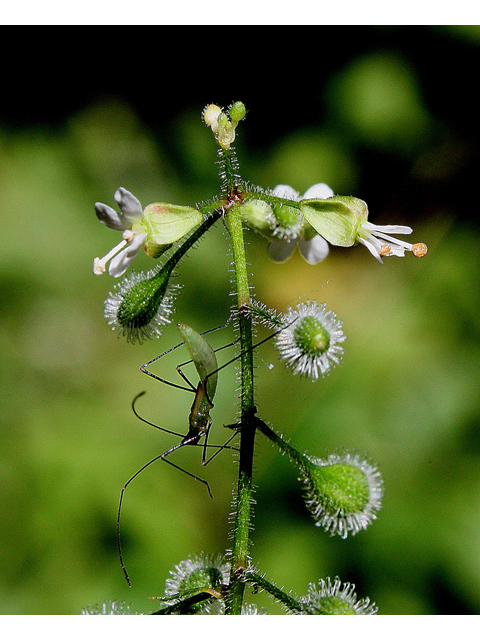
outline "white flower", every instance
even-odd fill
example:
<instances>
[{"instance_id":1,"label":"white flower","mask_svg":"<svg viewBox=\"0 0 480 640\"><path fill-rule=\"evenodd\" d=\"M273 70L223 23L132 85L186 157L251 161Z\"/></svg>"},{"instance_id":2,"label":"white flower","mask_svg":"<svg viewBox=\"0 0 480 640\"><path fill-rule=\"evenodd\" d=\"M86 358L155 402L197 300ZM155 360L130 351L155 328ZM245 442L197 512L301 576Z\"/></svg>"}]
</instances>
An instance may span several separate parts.
<instances>
[{"instance_id":1,"label":"white flower","mask_svg":"<svg viewBox=\"0 0 480 640\"><path fill-rule=\"evenodd\" d=\"M128 191L121 187L116 192L114 197L120 207L120 213L102 203L96 203L95 208L98 219L105 225L112 229L123 231L123 240L106 255L102 259L95 258L93 266L94 275L99 275L105 271L107 262L111 260L109 270L110 275L117 277L122 276L143 245L146 254L153 258L158 258L176 242L182 238L203 221L203 215L195 208L160 202L150 204L143 211L139 200Z\"/></svg>"},{"instance_id":2,"label":"white flower","mask_svg":"<svg viewBox=\"0 0 480 640\"><path fill-rule=\"evenodd\" d=\"M271 241L269 248L269 254L272 259L277 262L284 262L291 256L297 244L301 254L308 263L315 264L325 259L329 252L328 242L317 233L308 239L305 236L305 228L301 220L297 224L287 228L278 225L273 234L279 237ZM308 189L306 193L302 196L291 187L287 185L277 185L273 190L273 195L286 199L296 201L305 199L318 198L326 199L332 197L334 194L330 187L324 183L318 183Z\"/></svg>"},{"instance_id":3,"label":"white flower","mask_svg":"<svg viewBox=\"0 0 480 640\"><path fill-rule=\"evenodd\" d=\"M393 237L387 234L410 234L413 230L409 226L395 225L376 225L370 222L366 221L361 224L358 230L356 239L365 246L376 259L383 264L382 257L395 255L393 256L404 257L406 251L410 251L417 257L423 257L427 252L427 246L423 243L412 244Z\"/></svg>"},{"instance_id":4,"label":"white flower","mask_svg":"<svg viewBox=\"0 0 480 640\"><path fill-rule=\"evenodd\" d=\"M120 208L120 213L107 205L99 202L95 203L95 209L98 220L111 229L123 231L123 240L102 258L94 258L93 271L95 275L101 275L105 270L107 264L110 260L109 274L115 277L120 277L127 269L147 239L147 230L140 224L143 217L143 210L139 200L121 186L115 193L114 197Z\"/></svg>"},{"instance_id":5,"label":"white flower","mask_svg":"<svg viewBox=\"0 0 480 640\"><path fill-rule=\"evenodd\" d=\"M292 369L293 373L308 377L314 381L318 379L319 375L324 376L328 374L332 366L340 364L344 350L340 343L347 339L342 330L342 322L338 320L334 312L326 309L326 304L310 303L300 303L295 310L291 308L281 317L284 328L278 332L275 338L275 344L281 358L288 367Z\"/></svg>"}]
</instances>

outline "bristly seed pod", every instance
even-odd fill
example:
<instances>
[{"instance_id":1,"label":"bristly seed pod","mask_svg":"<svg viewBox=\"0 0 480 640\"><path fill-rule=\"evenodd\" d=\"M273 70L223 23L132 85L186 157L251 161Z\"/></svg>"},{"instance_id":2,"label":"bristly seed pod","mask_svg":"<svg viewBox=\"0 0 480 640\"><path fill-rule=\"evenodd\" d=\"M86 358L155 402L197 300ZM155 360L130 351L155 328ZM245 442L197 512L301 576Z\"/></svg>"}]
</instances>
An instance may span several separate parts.
<instances>
[{"instance_id":1,"label":"bristly seed pod","mask_svg":"<svg viewBox=\"0 0 480 640\"><path fill-rule=\"evenodd\" d=\"M160 336L162 332L162 326L170 322L175 294L178 285L170 285L171 266L167 263L164 267L152 270L146 273L132 273L116 286L105 301L104 314L113 330L117 330L126 337L130 343L141 342L146 339Z\"/></svg>"},{"instance_id":2,"label":"bristly seed pod","mask_svg":"<svg viewBox=\"0 0 480 640\"><path fill-rule=\"evenodd\" d=\"M221 592L223 586L228 584L230 575L230 567L223 556L219 554L213 555L208 555L203 552L199 554L181 561L170 573L171 577L167 579L165 587L165 596L172 598L177 597L181 598L199 590L213 590ZM190 613L223 613L223 600L219 599L210 600L192 605Z\"/></svg>"},{"instance_id":3,"label":"bristly seed pod","mask_svg":"<svg viewBox=\"0 0 480 640\"><path fill-rule=\"evenodd\" d=\"M293 373L308 377L314 381L330 372L332 366L340 364L344 350L341 344L346 338L342 330L342 323L337 318L333 311L327 311L325 304L318 305L315 301L311 303L300 303L296 309L289 309L287 313L282 316L285 328L276 335L275 342L280 357L284 362L286 366L292 369Z\"/></svg>"},{"instance_id":4,"label":"bristly seed pod","mask_svg":"<svg viewBox=\"0 0 480 640\"><path fill-rule=\"evenodd\" d=\"M325 460L308 456L301 466L301 473L303 478L306 505L312 514L316 525L323 528L332 535L338 535L345 539L349 534L353 535L366 528L377 517L376 513L380 509L383 496L383 480L378 468L356 453L346 452L342 454L333 453Z\"/></svg>"},{"instance_id":5,"label":"bristly seed pod","mask_svg":"<svg viewBox=\"0 0 480 640\"><path fill-rule=\"evenodd\" d=\"M355 585L348 583L343 584L337 576L332 584L330 577L325 580L319 580L318 585L309 583L307 595L300 599L307 613L313 615L374 615L378 612L378 608L375 603L371 603L369 598L358 600L355 591Z\"/></svg>"}]
</instances>

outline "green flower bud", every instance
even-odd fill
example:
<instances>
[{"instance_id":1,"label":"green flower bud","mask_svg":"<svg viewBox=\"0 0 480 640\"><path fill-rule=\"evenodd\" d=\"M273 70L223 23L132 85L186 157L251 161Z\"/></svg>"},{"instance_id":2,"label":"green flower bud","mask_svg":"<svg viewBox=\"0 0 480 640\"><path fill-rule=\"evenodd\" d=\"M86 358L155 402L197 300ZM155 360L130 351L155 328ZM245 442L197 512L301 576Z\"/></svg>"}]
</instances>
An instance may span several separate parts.
<instances>
[{"instance_id":1,"label":"green flower bud","mask_svg":"<svg viewBox=\"0 0 480 640\"><path fill-rule=\"evenodd\" d=\"M229 113L231 120L237 122L243 119L246 114L246 110L245 105L241 102L237 101L231 105L229 109Z\"/></svg>"},{"instance_id":2,"label":"green flower bud","mask_svg":"<svg viewBox=\"0 0 480 640\"><path fill-rule=\"evenodd\" d=\"M196 209L190 207L164 203L154 203L149 205L145 208L142 220L142 225L145 229L147 233L147 239L145 245L145 250L148 255L154 258L158 257L175 242L180 239L202 222L203 218L200 212Z\"/></svg>"},{"instance_id":3,"label":"green flower bud","mask_svg":"<svg viewBox=\"0 0 480 640\"><path fill-rule=\"evenodd\" d=\"M298 207L291 206L284 201L272 198L270 202L258 199L252 199L244 201L239 207L242 218L248 226L270 239L289 240L293 240L297 238L302 228L302 216ZM315 230L312 235L316 235Z\"/></svg>"},{"instance_id":4,"label":"green flower bud","mask_svg":"<svg viewBox=\"0 0 480 640\"><path fill-rule=\"evenodd\" d=\"M293 239L297 238L301 228L301 215L298 208L281 202L278 202L272 205L273 213L276 223L275 228L276 232L275 235L280 239Z\"/></svg>"},{"instance_id":5,"label":"green flower bud","mask_svg":"<svg viewBox=\"0 0 480 640\"><path fill-rule=\"evenodd\" d=\"M347 247L354 245L357 241L359 228L368 219L368 209L365 202L357 198L345 196L334 196L327 199L309 199L300 201L300 207L304 217L317 233L326 239L332 245Z\"/></svg>"}]
</instances>

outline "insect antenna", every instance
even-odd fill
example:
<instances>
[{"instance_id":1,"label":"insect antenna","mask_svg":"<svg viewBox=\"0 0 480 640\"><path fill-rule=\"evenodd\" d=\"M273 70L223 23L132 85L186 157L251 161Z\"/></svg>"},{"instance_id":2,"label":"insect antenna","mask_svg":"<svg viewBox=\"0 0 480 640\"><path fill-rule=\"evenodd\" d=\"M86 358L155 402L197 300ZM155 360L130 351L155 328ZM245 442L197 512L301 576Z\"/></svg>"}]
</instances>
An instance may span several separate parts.
<instances>
[{"instance_id":1,"label":"insect antenna","mask_svg":"<svg viewBox=\"0 0 480 640\"><path fill-rule=\"evenodd\" d=\"M147 392L143 391L136 395L132 402L132 408L133 412L137 418L146 424L155 428L162 431L175 436L183 438L183 434L161 427L149 421L139 414L136 409L136 401Z\"/></svg>"}]
</instances>

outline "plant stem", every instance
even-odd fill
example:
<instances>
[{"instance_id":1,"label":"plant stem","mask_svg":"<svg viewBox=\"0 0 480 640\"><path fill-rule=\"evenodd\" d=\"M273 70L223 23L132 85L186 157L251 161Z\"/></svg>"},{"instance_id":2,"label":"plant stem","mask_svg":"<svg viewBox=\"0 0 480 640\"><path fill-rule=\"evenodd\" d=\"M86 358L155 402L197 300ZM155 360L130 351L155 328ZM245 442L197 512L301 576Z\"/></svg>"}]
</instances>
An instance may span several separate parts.
<instances>
[{"instance_id":1,"label":"plant stem","mask_svg":"<svg viewBox=\"0 0 480 640\"><path fill-rule=\"evenodd\" d=\"M301 466L307 467L311 464L308 456L302 453L293 447L279 435L274 432L268 425L257 417L255 419L256 427L268 438L275 444L294 461Z\"/></svg>"},{"instance_id":2,"label":"plant stem","mask_svg":"<svg viewBox=\"0 0 480 640\"><path fill-rule=\"evenodd\" d=\"M272 583L265 579L265 577L255 572L248 572L246 579L248 582L257 586L266 591L285 606L291 611L296 613L301 612L305 609L302 603L297 600L277 587Z\"/></svg>"},{"instance_id":3,"label":"plant stem","mask_svg":"<svg viewBox=\"0 0 480 640\"><path fill-rule=\"evenodd\" d=\"M232 540L230 585L226 600L226 614L240 615L245 585L242 579L247 568L251 523L252 489L252 477L255 433L255 408L254 399L252 322L250 317L239 313L241 383L240 454L237 493L235 503L235 519ZM235 270L235 277L238 308L241 309L250 302L250 293L242 223L237 206L232 205L227 214L227 223L231 238ZM239 184L236 164L232 160L228 151L223 151L223 167L227 197L235 195Z\"/></svg>"}]
</instances>

